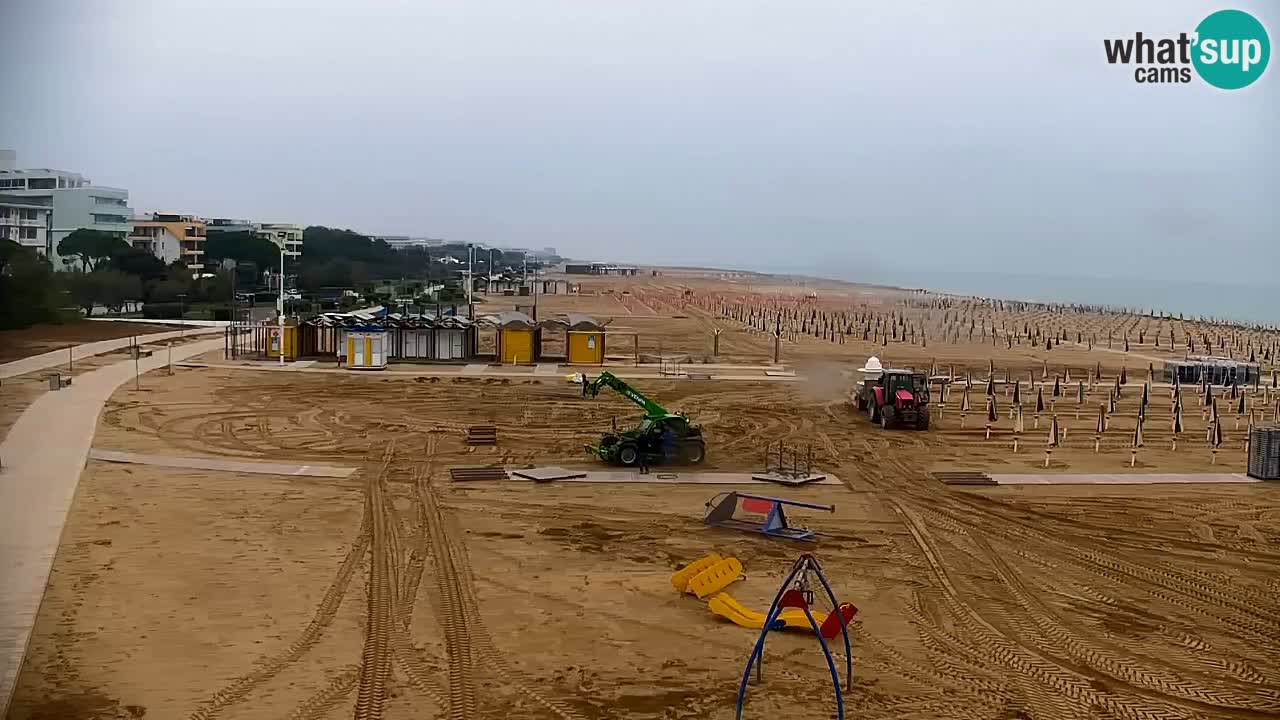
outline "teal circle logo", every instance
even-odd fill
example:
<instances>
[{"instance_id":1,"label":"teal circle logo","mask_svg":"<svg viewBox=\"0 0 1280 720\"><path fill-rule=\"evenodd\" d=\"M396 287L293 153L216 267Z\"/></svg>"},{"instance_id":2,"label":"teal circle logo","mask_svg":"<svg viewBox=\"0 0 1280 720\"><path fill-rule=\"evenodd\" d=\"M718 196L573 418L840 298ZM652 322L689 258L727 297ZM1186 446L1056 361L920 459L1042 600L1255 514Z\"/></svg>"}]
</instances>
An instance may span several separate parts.
<instances>
[{"instance_id":1,"label":"teal circle logo","mask_svg":"<svg viewBox=\"0 0 1280 720\"><path fill-rule=\"evenodd\" d=\"M1237 10L1222 10L1207 16L1197 27L1192 61L1197 72L1204 81L1217 88L1231 90L1243 88L1253 83L1263 74L1269 61L1270 49L1269 37L1263 25L1250 14Z\"/></svg>"}]
</instances>

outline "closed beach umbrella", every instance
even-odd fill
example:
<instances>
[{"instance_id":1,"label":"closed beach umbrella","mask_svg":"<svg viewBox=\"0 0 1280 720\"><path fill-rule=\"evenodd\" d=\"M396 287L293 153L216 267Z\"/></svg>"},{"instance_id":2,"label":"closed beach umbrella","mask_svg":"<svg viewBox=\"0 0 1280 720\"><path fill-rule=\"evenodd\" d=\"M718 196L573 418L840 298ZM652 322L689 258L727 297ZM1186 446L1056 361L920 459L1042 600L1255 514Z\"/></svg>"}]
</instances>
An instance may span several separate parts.
<instances>
[{"instance_id":1,"label":"closed beach umbrella","mask_svg":"<svg viewBox=\"0 0 1280 720\"><path fill-rule=\"evenodd\" d=\"M1106 409L1104 405L1100 404L1095 430L1096 434L1100 435L1104 433L1106 429Z\"/></svg>"},{"instance_id":2,"label":"closed beach umbrella","mask_svg":"<svg viewBox=\"0 0 1280 720\"><path fill-rule=\"evenodd\" d=\"M1043 396L1043 387L1037 389L1037 397L1036 402L1035 411L1038 415L1044 411L1045 407Z\"/></svg>"},{"instance_id":3,"label":"closed beach umbrella","mask_svg":"<svg viewBox=\"0 0 1280 720\"><path fill-rule=\"evenodd\" d=\"M1135 425L1135 429L1132 440L1132 446L1134 449L1143 447L1143 421L1140 417Z\"/></svg>"},{"instance_id":4,"label":"closed beach umbrella","mask_svg":"<svg viewBox=\"0 0 1280 720\"><path fill-rule=\"evenodd\" d=\"M1061 390L1059 378L1055 376L1055 380L1052 392L1052 396L1055 398L1061 397Z\"/></svg>"},{"instance_id":5,"label":"closed beach umbrella","mask_svg":"<svg viewBox=\"0 0 1280 720\"><path fill-rule=\"evenodd\" d=\"M1022 407L1019 403L1015 408L1013 431L1016 435L1024 432L1025 426L1023 416L1023 411Z\"/></svg>"}]
</instances>

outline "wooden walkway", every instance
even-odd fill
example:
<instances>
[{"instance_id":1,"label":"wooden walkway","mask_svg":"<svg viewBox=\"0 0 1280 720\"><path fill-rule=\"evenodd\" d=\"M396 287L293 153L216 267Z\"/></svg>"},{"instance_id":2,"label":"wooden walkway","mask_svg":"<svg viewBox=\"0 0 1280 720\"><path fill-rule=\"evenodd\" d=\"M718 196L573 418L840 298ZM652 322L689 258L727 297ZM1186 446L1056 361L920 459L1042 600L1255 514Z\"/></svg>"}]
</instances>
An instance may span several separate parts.
<instances>
[{"instance_id":1,"label":"wooden walkway","mask_svg":"<svg viewBox=\"0 0 1280 720\"><path fill-rule=\"evenodd\" d=\"M325 465L303 465L262 462L210 457L186 457L153 455L93 448L89 453L89 459L117 463L139 464L165 467L259 474L344 478L353 474L357 468Z\"/></svg>"}]
</instances>

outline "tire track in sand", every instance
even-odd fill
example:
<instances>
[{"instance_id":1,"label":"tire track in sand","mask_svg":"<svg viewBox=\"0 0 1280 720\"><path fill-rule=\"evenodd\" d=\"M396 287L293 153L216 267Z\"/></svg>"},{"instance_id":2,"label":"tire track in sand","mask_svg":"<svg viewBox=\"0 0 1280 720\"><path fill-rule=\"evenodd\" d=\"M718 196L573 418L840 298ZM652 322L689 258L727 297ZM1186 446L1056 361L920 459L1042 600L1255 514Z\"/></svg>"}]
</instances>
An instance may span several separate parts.
<instances>
[{"instance_id":1,"label":"tire track in sand","mask_svg":"<svg viewBox=\"0 0 1280 720\"><path fill-rule=\"evenodd\" d=\"M259 659L255 670L238 678L218 691L190 715L190 720L211 720L219 716L224 709L244 700L254 689L271 679L300 658L315 645L334 618L338 608L344 598L355 570L362 563L370 538L370 520L367 504L357 536L340 565L333 581L326 591L311 621L299 636L280 654Z\"/></svg>"},{"instance_id":2,"label":"tire track in sand","mask_svg":"<svg viewBox=\"0 0 1280 720\"><path fill-rule=\"evenodd\" d=\"M391 550L393 540L385 490L386 473L394 455L394 441L386 447L380 469L368 480L366 498L366 514L371 517L372 537L367 606L366 632L358 681L358 689L354 717L358 720L379 720L382 716L386 692L386 682L390 675L392 662L391 638L396 602L396 589L394 585L395 563Z\"/></svg>"},{"instance_id":3,"label":"tire track in sand","mask_svg":"<svg viewBox=\"0 0 1280 720\"><path fill-rule=\"evenodd\" d=\"M510 686L541 705L562 720L588 720L567 705L544 695L526 681L507 663L505 655L494 645L484 626L472 584L473 572L466 552L453 541L450 517L446 516L428 478L424 478L422 486L431 531L431 549L437 575L448 575L445 581L437 580L441 585L457 592L456 605L445 609L449 613L458 613L453 625L465 632L470 642L466 653L468 680L474 667L473 649L484 665L494 671ZM460 715L458 719L472 716Z\"/></svg>"}]
</instances>

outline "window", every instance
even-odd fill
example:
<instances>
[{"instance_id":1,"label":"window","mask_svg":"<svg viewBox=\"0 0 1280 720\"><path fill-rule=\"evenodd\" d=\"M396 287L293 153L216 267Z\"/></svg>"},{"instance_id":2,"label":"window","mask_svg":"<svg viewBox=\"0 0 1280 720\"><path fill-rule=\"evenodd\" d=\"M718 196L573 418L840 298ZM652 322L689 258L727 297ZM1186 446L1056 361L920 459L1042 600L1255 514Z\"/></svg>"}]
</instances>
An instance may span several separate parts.
<instances>
[{"instance_id":1,"label":"window","mask_svg":"<svg viewBox=\"0 0 1280 720\"><path fill-rule=\"evenodd\" d=\"M57 183L55 178L31 178L28 182L28 189L56 189Z\"/></svg>"},{"instance_id":2,"label":"window","mask_svg":"<svg viewBox=\"0 0 1280 720\"><path fill-rule=\"evenodd\" d=\"M22 209L20 219L25 220L37 220L37 211L34 209Z\"/></svg>"},{"instance_id":3,"label":"window","mask_svg":"<svg viewBox=\"0 0 1280 720\"><path fill-rule=\"evenodd\" d=\"M33 227L21 227L19 230L19 239L36 239L37 235L37 228Z\"/></svg>"},{"instance_id":4,"label":"window","mask_svg":"<svg viewBox=\"0 0 1280 720\"><path fill-rule=\"evenodd\" d=\"M67 182L65 178L58 178L58 187L61 188L66 188Z\"/></svg>"}]
</instances>

